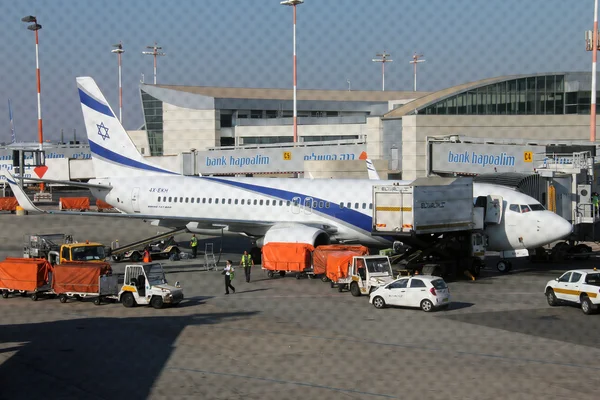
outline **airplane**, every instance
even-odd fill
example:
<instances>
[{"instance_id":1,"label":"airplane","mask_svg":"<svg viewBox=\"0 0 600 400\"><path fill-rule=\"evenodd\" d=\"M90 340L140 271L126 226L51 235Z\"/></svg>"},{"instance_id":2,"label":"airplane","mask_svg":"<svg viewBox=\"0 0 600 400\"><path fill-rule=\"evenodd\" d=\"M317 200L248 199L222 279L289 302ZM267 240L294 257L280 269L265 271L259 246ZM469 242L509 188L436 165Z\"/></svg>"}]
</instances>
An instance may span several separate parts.
<instances>
[{"instance_id":1,"label":"airplane","mask_svg":"<svg viewBox=\"0 0 600 400\"><path fill-rule=\"evenodd\" d=\"M77 84L96 177L87 183L24 178L28 181L64 184L88 188L94 196L115 207L121 213L66 212L44 211L36 207L16 183L15 178L6 170L7 179L21 207L32 213L53 213L108 217L142 219L155 225L173 228L186 227L189 232L214 236L235 234L249 237L255 241L254 254L266 243L275 241L308 243L314 246L333 243L357 243L376 248L390 248L393 244L394 238L372 236L372 194L374 185L408 184L412 181L381 180L369 159L368 167L370 179L310 179L196 176L185 176L149 162L138 151L92 77L77 77ZM535 199L514 189L498 185L474 182L473 187L474 203L491 195L501 198L502 215L499 223L489 225L484 229L488 239L488 251L497 251L509 258L527 255L527 251L560 240L571 234L572 226L567 220L546 209ZM510 269L510 264L504 264L505 269Z\"/></svg>"}]
</instances>

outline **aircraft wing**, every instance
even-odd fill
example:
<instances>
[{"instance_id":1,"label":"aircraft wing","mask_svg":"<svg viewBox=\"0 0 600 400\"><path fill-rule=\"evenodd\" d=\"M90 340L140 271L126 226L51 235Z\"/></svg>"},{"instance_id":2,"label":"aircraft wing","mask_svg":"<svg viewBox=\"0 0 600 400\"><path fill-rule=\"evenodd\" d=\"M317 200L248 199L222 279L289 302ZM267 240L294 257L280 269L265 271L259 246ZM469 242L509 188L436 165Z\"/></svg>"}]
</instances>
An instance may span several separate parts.
<instances>
[{"instance_id":1,"label":"aircraft wing","mask_svg":"<svg viewBox=\"0 0 600 400\"><path fill-rule=\"evenodd\" d=\"M26 177L28 178L18 178L24 181L45 183L56 184L60 184L68 186L87 188L108 189L106 190L112 189L112 186L106 185L85 183L81 182L71 181L53 180L47 179L32 178ZM16 180L7 170L5 175L8 180L9 176L15 183Z\"/></svg>"}]
</instances>

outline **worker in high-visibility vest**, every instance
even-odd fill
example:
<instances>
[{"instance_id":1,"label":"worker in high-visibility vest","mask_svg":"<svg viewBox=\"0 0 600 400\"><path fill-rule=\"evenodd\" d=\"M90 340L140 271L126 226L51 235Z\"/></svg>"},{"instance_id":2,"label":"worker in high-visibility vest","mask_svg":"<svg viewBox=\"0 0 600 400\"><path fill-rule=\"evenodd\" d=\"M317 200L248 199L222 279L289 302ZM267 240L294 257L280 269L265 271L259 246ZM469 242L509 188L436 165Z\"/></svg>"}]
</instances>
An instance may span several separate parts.
<instances>
[{"instance_id":1,"label":"worker in high-visibility vest","mask_svg":"<svg viewBox=\"0 0 600 400\"><path fill-rule=\"evenodd\" d=\"M247 251L244 251L244 253L241 258L240 265L243 266L247 283L250 283L251 267L255 265L254 264L251 255L249 255Z\"/></svg>"},{"instance_id":2,"label":"worker in high-visibility vest","mask_svg":"<svg viewBox=\"0 0 600 400\"><path fill-rule=\"evenodd\" d=\"M143 262L146 263L152 262L149 246L146 246L146 247L143 254Z\"/></svg>"},{"instance_id":3,"label":"worker in high-visibility vest","mask_svg":"<svg viewBox=\"0 0 600 400\"><path fill-rule=\"evenodd\" d=\"M198 240L195 235L194 233L191 239L190 244L192 251L192 258L196 258L197 256L197 252Z\"/></svg>"}]
</instances>

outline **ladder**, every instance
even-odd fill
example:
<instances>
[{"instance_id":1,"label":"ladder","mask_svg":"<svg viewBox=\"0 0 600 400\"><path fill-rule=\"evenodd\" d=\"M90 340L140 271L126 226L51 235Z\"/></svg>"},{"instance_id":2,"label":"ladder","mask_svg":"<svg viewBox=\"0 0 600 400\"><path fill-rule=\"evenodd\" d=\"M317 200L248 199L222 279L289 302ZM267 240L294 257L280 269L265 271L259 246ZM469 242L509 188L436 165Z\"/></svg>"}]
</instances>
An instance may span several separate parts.
<instances>
[{"instance_id":1,"label":"ladder","mask_svg":"<svg viewBox=\"0 0 600 400\"><path fill-rule=\"evenodd\" d=\"M205 243L204 265L205 270L207 270L207 271L211 269L218 270L214 253L214 245L211 241L211 243Z\"/></svg>"}]
</instances>

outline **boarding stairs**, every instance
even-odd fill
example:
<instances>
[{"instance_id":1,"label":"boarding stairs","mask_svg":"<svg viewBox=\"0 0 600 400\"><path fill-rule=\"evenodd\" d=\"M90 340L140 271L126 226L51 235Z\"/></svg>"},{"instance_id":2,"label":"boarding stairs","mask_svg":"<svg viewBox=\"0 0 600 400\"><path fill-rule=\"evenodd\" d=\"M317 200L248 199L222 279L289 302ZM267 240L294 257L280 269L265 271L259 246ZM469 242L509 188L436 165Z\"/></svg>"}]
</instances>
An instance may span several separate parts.
<instances>
[{"instance_id":1,"label":"boarding stairs","mask_svg":"<svg viewBox=\"0 0 600 400\"><path fill-rule=\"evenodd\" d=\"M214 244L212 243L205 243L204 262L204 267L207 271L211 269L218 270L217 262L216 261L214 251Z\"/></svg>"}]
</instances>

